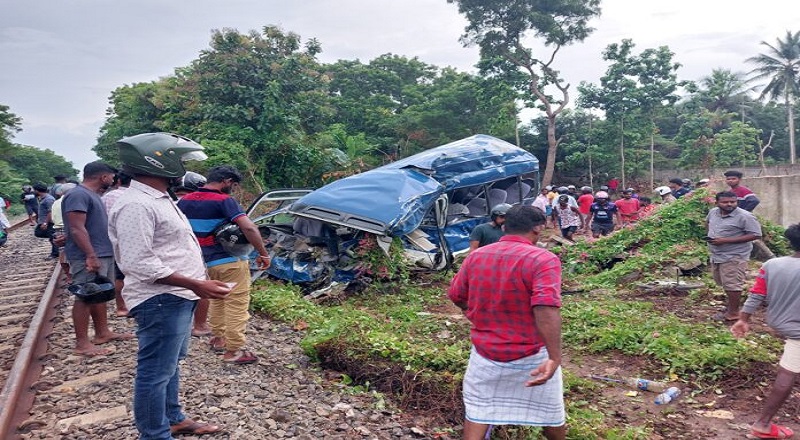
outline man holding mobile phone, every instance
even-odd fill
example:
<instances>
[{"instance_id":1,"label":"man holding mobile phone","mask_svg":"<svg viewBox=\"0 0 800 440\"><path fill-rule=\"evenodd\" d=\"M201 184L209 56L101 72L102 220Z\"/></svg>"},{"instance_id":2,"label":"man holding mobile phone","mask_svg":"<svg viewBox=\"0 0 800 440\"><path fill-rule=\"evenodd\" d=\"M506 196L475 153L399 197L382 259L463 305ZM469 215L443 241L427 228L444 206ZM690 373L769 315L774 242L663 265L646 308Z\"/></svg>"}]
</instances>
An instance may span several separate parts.
<instances>
[{"instance_id":1,"label":"man holding mobile phone","mask_svg":"<svg viewBox=\"0 0 800 440\"><path fill-rule=\"evenodd\" d=\"M210 300L209 311L209 318L212 334L209 344L212 350L223 354L223 361L237 365L257 363L259 358L251 351L244 349L246 342L246 327L249 319L250 289L251 281L250 277L249 254L253 249L259 253L256 259L259 269L268 269L270 262L270 258L257 227L249 218L237 201L230 196L232 189L240 184L242 177L236 168L229 166L218 166L210 169L206 178L206 183L195 192L185 195L178 203L178 207L186 214L203 250L203 256L210 278L235 285L230 294L223 300ZM234 253L217 240L216 232L224 225L229 224L236 225L252 247L246 253L240 254Z\"/></svg>"},{"instance_id":2,"label":"man holding mobile phone","mask_svg":"<svg viewBox=\"0 0 800 440\"><path fill-rule=\"evenodd\" d=\"M752 242L762 236L760 224L753 214L737 206L738 202L736 194L729 192L718 192L716 196L716 207L711 210L706 218L707 236L711 258L714 280L724 290L726 297L726 310L717 314L712 318L721 321L734 321L738 319L742 293L750 255L753 247Z\"/></svg>"}]
</instances>

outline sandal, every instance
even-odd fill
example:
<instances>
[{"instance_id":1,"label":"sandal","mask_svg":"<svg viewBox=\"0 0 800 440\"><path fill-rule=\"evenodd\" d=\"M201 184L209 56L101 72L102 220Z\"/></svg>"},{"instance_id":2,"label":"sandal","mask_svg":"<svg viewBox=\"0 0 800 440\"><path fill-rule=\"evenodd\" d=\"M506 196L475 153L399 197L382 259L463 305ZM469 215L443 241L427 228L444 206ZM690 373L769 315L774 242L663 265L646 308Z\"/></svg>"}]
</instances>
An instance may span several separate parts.
<instances>
[{"instance_id":1,"label":"sandal","mask_svg":"<svg viewBox=\"0 0 800 440\"><path fill-rule=\"evenodd\" d=\"M223 357L223 361L227 363L231 363L239 365L250 364L257 363L259 359L255 354L249 351L243 350L239 350L235 352L235 357L229 358Z\"/></svg>"},{"instance_id":2,"label":"sandal","mask_svg":"<svg viewBox=\"0 0 800 440\"><path fill-rule=\"evenodd\" d=\"M727 316L724 312L718 312L711 317L711 320L719 322L735 322L738 320L738 316L736 317L731 317Z\"/></svg>"},{"instance_id":3,"label":"sandal","mask_svg":"<svg viewBox=\"0 0 800 440\"><path fill-rule=\"evenodd\" d=\"M787 439L793 437L793 431L789 428L785 426L778 425L774 423L770 423L770 432L765 432L757 431L751 428L751 434L752 438L763 439Z\"/></svg>"},{"instance_id":4,"label":"sandal","mask_svg":"<svg viewBox=\"0 0 800 440\"><path fill-rule=\"evenodd\" d=\"M201 423L187 418L181 422L170 427L171 435L202 435L220 432L222 428L216 425L205 423Z\"/></svg>"},{"instance_id":5,"label":"sandal","mask_svg":"<svg viewBox=\"0 0 800 440\"><path fill-rule=\"evenodd\" d=\"M211 350L216 353L223 353L226 351L225 346L225 340L221 337L214 336L209 339L208 343Z\"/></svg>"}]
</instances>

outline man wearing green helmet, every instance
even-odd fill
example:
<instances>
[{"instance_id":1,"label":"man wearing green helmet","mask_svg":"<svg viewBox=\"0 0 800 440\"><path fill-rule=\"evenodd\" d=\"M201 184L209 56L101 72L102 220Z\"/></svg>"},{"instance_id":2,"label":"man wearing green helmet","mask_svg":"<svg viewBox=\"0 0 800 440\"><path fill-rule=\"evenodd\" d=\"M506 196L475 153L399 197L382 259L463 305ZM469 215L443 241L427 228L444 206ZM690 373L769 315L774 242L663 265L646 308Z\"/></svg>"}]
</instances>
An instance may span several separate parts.
<instances>
[{"instance_id":1,"label":"man wearing green helmet","mask_svg":"<svg viewBox=\"0 0 800 440\"><path fill-rule=\"evenodd\" d=\"M223 299L231 290L224 282L207 279L200 247L185 216L178 210L169 192L172 182L185 174L184 160L205 160L202 146L186 138L168 133L146 133L121 139L117 142L123 171L133 177L129 189L122 194L109 212L109 233L118 265L126 278L122 293L131 317L136 320L138 341L137 368L134 386L134 419L141 439L169 439L178 434L205 434L220 431L220 426L196 422L183 414L178 398L179 382L178 362L185 357L188 350L193 312L200 298Z\"/></svg>"}]
</instances>

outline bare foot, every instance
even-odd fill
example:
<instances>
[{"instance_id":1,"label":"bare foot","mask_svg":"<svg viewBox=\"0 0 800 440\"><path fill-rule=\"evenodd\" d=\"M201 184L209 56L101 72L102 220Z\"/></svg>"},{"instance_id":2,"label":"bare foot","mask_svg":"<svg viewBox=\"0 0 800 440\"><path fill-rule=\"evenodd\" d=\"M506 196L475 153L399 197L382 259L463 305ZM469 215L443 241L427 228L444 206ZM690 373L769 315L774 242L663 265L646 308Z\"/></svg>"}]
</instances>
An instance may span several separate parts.
<instances>
[{"instance_id":1,"label":"bare foot","mask_svg":"<svg viewBox=\"0 0 800 440\"><path fill-rule=\"evenodd\" d=\"M107 334L101 335L96 335L92 341L94 344L101 345L112 341L121 340L127 340L131 339L135 337L135 335L131 333L114 333L112 332Z\"/></svg>"},{"instance_id":2,"label":"bare foot","mask_svg":"<svg viewBox=\"0 0 800 440\"><path fill-rule=\"evenodd\" d=\"M129 312L128 311L127 309L120 309L116 310L116 316L119 317L127 317Z\"/></svg>"},{"instance_id":3,"label":"bare foot","mask_svg":"<svg viewBox=\"0 0 800 440\"><path fill-rule=\"evenodd\" d=\"M83 348L75 348L75 354L87 357L106 356L114 353L115 351L114 347L99 347L95 345L91 345Z\"/></svg>"}]
</instances>

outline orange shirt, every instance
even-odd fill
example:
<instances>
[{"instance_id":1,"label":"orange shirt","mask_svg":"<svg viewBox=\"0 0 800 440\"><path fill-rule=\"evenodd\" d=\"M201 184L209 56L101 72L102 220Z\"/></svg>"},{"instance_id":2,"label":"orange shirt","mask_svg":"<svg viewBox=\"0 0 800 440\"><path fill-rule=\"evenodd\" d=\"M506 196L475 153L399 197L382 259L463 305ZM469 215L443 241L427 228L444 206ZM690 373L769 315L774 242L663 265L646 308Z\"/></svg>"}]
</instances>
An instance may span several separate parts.
<instances>
[{"instance_id":1,"label":"orange shirt","mask_svg":"<svg viewBox=\"0 0 800 440\"><path fill-rule=\"evenodd\" d=\"M585 215L589 215L591 205L594 201L594 196L591 194L583 194L578 198L577 203L578 203L580 212Z\"/></svg>"},{"instance_id":2,"label":"orange shirt","mask_svg":"<svg viewBox=\"0 0 800 440\"><path fill-rule=\"evenodd\" d=\"M629 199L622 198L614 202L617 207L618 207L622 221L625 222L630 222L637 221L640 208L640 203L638 199L631 198Z\"/></svg>"}]
</instances>

